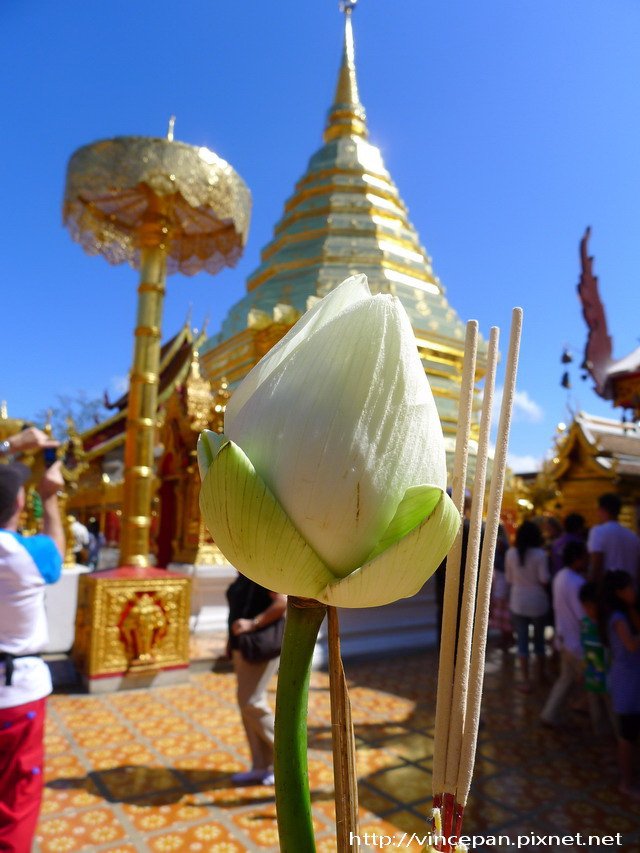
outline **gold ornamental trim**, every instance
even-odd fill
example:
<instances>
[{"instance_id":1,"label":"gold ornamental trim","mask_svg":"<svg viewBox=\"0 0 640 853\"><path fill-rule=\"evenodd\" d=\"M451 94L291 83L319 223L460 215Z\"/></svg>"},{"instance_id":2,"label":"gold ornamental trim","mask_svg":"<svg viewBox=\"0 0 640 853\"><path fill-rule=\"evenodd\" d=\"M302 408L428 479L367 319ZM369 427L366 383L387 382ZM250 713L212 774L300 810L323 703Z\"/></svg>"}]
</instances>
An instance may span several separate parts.
<instances>
[{"instance_id":1,"label":"gold ornamental trim","mask_svg":"<svg viewBox=\"0 0 640 853\"><path fill-rule=\"evenodd\" d=\"M135 424L139 426L146 427L150 427L154 425L156 421L152 418L140 417L142 418L127 418L126 421L127 424Z\"/></svg>"},{"instance_id":2,"label":"gold ornamental trim","mask_svg":"<svg viewBox=\"0 0 640 853\"><path fill-rule=\"evenodd\" d=\"M148 558L142 553L138 554L130 554L127 558L127 566L135 568L147 568L149 564ZM134 527L129 522L129 528Z\"/></svg>"},{"instance_id":3,"label":"gold ornamental trim","mask_svg":"<svg viewBox=\"0 0 640 853\"><path fill-rule=\"evenodd\" d=\"M296 184L296 191L316 182L318 180L324 180L336 177L346 177L351 178L355 177L365 180L368 178L392 187L396 187L389 174L386 170L378 172L368 168L364 168L360 162L354 161L354 165L347 167L335 166L328 168L320 169L306 173L300 178Z\"/></svg>"},{"instance_id":4,"label":"gold ornamental trim","mask_svg":"<svg viewBox=\"0 0 640 853\"><path fill-rule=\"evenodd\" d=\"M285 231L263 250L261 254L262 261L266 262L275 254L285 247L323 237L364 238L376 240L379 251L389 251L379 244L386 244L401 252L402 250L409 251L421 256L419 263L427 264L428 260L417 241L404 238L383 231L378 228L364 230L355 226L347 227L338 227L328 224L320 228L315 228L293 233Z\"/></svg>"},{"instance_id":5,"label":"gold ornamental trim","mask_svg":"<svg viewBox=\"0 0 640 853\"><path fill-rule=\"evenodd\" d=\"M156 383L159 379L159 374L154 371L132 371L130 375L130 384L134 382L149 383Z\"/></svg>"},{"instance_id":6,"label":"gold ornamental trim","mask_svg":"<svg viewBox=\"0 0 640 853\"><path fill-rule=\"evenodd\" d=\"M340 204L333 198L332 202L321 207L314 207L312 213L308 210L289 212L281 219L274 229L274 234L278 235L295 223L309 218L312 214L314 218L339 214L348 215L353 217L365 214L372 219L376 217L407 227L408 223L407 217L404 213L400 214L385 208L384 209L373 204L365 211L356 208L352 205Z\"/></svg>"},{"instance_id":7,"label":"gold ornamental trim","mask_svg":"<svg viewBox=\"0 0 640 853\"><path fill-rule=\"evenodd\" d=\"M166 286L164 282L145 282L139 284L138 289L138 293L145 293L147 292L161 294L161 295L166 293Z\"/></svg>"},{"instance_id":8,"label":"gold ornamental trim","mask_svg":"<svg viewBox=\"0 0 640 853\"><path fill-rule=\"evenodd\" d=\"M144 478L154 477L154 471L151 467L144 465L134 465L129 467L129 470L134 471L139 477Z\"/></svg>"},{"instance_id":9,"label":"gold ornamental trim","mask_svg":"<svg viewBox=\"0 0 640 853\"><path fill-rule=\"evenodd\" d=\"M151 523L151 518L147 516L140 515L138 516L130 516L128 520L130 525L137 528L141 529L145 529L150 527Z\"/></svg>"},{"instance_id":10,"label":"gold ornamental trim","mask_svg":"<svg viewBox=\"0 0 640 853\"><path fill-rule=\"evenodd\" d=\"M329 194L334 198L338 195L359 196L366 197L371 195L374 189L376 196L394 205L406 215L406 208L399 196L397 189L390 184L382 187L365 183L350 183L343 186L338 184L322 184L318 186L308 186L299 189L293 197L285 203L285 212L293 211L305 200L319 196L325 196Z\"/></svg>"},{"instance_id":11,"label":"gold ornamental trim","mask_svg":"<svg viewBox=\"0 0 640 853\"><path fill-rule=\"evenodd\" d=\"M365 138L368 134L366 120L356 117L348 110L335 110L332 114L332 123L324 132L323 138L325 142L329 142L340 137L351 135L359 136Z\"/></svg>"}]
</instances>

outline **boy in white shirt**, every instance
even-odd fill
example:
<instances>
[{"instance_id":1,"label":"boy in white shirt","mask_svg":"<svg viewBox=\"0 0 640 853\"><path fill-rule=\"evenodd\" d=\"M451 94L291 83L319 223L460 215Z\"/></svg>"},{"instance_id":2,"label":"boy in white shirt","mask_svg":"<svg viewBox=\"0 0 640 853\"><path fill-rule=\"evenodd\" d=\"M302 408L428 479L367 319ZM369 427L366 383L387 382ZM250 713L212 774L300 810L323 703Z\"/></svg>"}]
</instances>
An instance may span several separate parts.
<instances>
[{"instance_id":1,"label":"boy in white shirt","mask_svg":"<svg viewBox=\"0 0 640 853\"><path fill-rule=\"evenodd\" d=\"M552 589L555 620L555 643L560 653L561 665L559 677L554 684L541 714L542 723L552 727L557 725L566 701L573 689L581 685L583 680L583 654L581 640L581 621L585 614L579 598L580 590L584 584L589 562L586 545L578 540L567 544L563 553L563 568L554 576Z\"/></svg>"}]
</instances>

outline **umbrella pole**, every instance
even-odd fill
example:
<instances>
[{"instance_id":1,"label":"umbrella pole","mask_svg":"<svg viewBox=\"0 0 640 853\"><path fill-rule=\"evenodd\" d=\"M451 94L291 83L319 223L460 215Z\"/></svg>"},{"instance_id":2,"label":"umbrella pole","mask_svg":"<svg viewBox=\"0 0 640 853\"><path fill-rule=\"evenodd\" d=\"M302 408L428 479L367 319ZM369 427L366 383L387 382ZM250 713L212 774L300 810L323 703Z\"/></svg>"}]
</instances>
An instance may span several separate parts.
<instances>
[{"instance_id":1,"label":"umbrella pole","mask_svg":"<svg viewBox=\"0 0 640 853\"><path fill-rule=\"evenodd\" d=\"M159 378L162 315L166 283L166 247L162 240L162 227L157 220L142 227L140 255L140 274L133 363L130 375L128 410L126 430L123 511L120 564L124 566L147 567L149 563L151 513L155 476L153 467Z\"/></svg>"}]
</instances>

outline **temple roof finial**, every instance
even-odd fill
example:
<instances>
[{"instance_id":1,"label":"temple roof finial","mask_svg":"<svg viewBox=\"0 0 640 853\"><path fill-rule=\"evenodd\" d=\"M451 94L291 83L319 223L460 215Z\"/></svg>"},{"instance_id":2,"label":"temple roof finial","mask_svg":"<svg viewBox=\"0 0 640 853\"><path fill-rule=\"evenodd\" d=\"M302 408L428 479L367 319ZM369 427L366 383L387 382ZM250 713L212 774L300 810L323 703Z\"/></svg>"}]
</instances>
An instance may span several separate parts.
<instances>
[{"instance_id":1,"label":"temple roof finial","mask_svg":"<svg viewBox=\"0 0 640 853\"><path fill-rule=\"evenodd\" d=\"M357 0L343 0L339 6L344 15L345 21L343 54L339 72L334 102L329 112L327 124L324 134L324 141L328 142L342 136L354 135L367 138L366 116L364 108L360 102L356 75L353 31L351 19Z\"/></svg>"}]
</instances>

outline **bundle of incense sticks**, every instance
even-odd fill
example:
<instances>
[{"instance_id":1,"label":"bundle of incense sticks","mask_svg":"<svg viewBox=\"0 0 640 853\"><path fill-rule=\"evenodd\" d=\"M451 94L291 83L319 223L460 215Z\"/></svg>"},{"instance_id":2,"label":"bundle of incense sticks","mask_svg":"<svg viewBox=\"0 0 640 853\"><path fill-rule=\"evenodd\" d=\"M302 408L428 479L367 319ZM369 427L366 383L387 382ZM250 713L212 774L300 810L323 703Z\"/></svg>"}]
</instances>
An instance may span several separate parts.
<instances>
[{"instance_id":1,"label":"bundle of incense sticks","mask_svg":"<svg viewBox=\"0 0 640 853\"><path fill-rule=\"evenodd\" d=\"M491 421L498 353L499 329L492 328L489 341L475 473L473 484L460 618L458 612L462 548L462 525L447 561L437 693L433 770L434 845L430 848L448 853L457 846L449 840L461 836L463 814L471 784L479 725L492 575L505 477L508 441L515 388L523 309L515 308L513 312L505 379L484 531L482 525ZM478 332L477 321L467 323L452 491L452 499L463 516L475 376Z\"/></svg>"}]
</instances>

